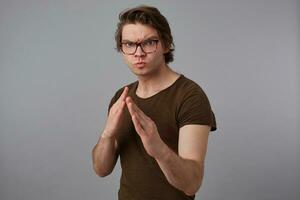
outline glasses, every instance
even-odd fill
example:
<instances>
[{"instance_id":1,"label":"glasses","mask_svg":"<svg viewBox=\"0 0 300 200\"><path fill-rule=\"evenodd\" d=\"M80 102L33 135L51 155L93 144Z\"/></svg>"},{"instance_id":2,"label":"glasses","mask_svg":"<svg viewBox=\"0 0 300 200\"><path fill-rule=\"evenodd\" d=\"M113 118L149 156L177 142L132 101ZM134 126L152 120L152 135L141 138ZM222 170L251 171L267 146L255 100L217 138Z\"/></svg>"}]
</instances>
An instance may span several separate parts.
<instances>
[{"instance_id":1,"label":"glasses","mask_svg":"<svg viewBox=\"0 0 300 200\"><path fill-rule=\"evenodd\" d=\"M157 39L149 39L142 42L136 43L128 41L124 42L121 43L121 49L124 54L131 55L135 54L138 47L140 46L142 51L145 53L151 53L155 52L157 48L157 43L160 41Z\"/></svg>"}]
</instances>

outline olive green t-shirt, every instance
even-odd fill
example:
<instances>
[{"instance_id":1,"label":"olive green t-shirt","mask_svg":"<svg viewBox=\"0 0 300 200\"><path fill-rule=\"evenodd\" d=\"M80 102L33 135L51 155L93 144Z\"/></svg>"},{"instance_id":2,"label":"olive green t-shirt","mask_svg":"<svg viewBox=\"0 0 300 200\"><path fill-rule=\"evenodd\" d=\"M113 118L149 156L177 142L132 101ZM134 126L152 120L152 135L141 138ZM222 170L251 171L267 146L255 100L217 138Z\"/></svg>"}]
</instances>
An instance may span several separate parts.
<instances>
[{"instance_id":1,"label":"olive green t-shirt","mask_svg":"<svg viewBox=\"0 0 300 200\"><path fill-rule=\"evenodd\" d=\"M191 80L181 75L172 85L150 97L146 98L141 98L136 95L136 90L138 85L138 81L128 84L129 90L128 94L142 111L155 122L157 129L162 140L178 155L178 147L179 129L185 125L190 124L194 124L207 125L211 126L211 131L216 130L216 120L208 99L201 87ZM181 200L194 199L196 196L188 196L181 191L177 189L168 182L159 166L154 158L148 155L139 136L136 132L127 107L125 107L124 117L121 126L120 131L117 137L118 145L118 152L120 156L120 160L122 171L120 183L120 188L118 194L119 200ZM124 87L116 92L110 103L109 108L117 101L123 91Z\"/></svg>"}]
</instances>

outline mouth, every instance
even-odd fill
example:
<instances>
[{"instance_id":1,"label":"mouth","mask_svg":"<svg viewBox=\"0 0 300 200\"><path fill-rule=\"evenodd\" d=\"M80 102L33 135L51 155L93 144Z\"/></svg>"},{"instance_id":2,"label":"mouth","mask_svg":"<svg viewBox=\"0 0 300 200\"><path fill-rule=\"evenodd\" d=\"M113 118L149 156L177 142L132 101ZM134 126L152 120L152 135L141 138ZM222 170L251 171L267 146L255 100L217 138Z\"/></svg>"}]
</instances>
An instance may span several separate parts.
<instances>
[{"instance_id":1,"label":"mouth","mask_svg":"<svg viewBox=\"0 0 300 200\"><path fill-rule=\"evenodd\" d=\"M134 66L138 67L142 67L146 65L146 62L136 62L135 64L134 62Z\"/></svg>"},{"instance_id":2,"label":"mouth","mask_svg":"<svg viewBox=\"0 0 300 200\"><path fill-rule=\"evenodd\" d=\"M145 64L147 62L143 61L138 61L133 64Z\"/></svg>"}]
</instances>

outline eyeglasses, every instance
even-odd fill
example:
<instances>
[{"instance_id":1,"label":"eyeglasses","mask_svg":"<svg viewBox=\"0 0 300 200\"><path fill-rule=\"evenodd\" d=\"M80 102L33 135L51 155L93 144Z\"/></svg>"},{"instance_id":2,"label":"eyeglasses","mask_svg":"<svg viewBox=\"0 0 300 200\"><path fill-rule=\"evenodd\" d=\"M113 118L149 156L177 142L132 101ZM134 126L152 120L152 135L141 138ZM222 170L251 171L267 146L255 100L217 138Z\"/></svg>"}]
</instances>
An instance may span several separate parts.
<instances>
[{"instance_id":1,"label":"eyeglasses","mask_svg":"<svg viewBox=\"0 0 300 200\"><path fill-rule=\"evenodd\" d=\"M157 43L160 41L157 39L149 39L142 42L136 43L128 41L124 42L121 43L121 49L124 54L131 55L135 54L138 47L139 45L144 53L151 53L155 52L157 48Z\"/></svg>"}]
</instances>

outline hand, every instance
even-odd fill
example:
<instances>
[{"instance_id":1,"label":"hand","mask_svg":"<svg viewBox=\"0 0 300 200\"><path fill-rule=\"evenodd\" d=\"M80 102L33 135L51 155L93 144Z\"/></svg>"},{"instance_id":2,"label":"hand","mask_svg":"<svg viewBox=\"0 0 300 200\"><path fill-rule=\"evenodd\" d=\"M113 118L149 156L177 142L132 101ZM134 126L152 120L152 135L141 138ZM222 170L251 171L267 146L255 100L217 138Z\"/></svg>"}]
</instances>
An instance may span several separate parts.
<instances>
[{"instance_id":1,"label":"hand","mask_svg":"<svg viewBox=\"0 0 300 200\"><path fill-rule=\"evenodd\" d=\"M132 119L136 131L140 137L143 143L145 149L149 155L155 158L157 158L161 155L161 151L164 144L162 140L159 135L155 122L142 112L129 96L126 99L126 103Z\"/></svg>"},{"instance_id":2,"label":"hand","mask_svg":"<svg viewBox=\"0 0 300 200\"><path fill-rule=\"evenodd\" d=\"M122 119L124 111L125 103L126 105L125 100L128 94L128 87L125 87L121 95L117 101L113 104L109 112L109 114L106 123L105 128L103 132L102 137L113 137L117 135L119 129L120 123L120 122Z\"/></svg>"}]
</instances>

